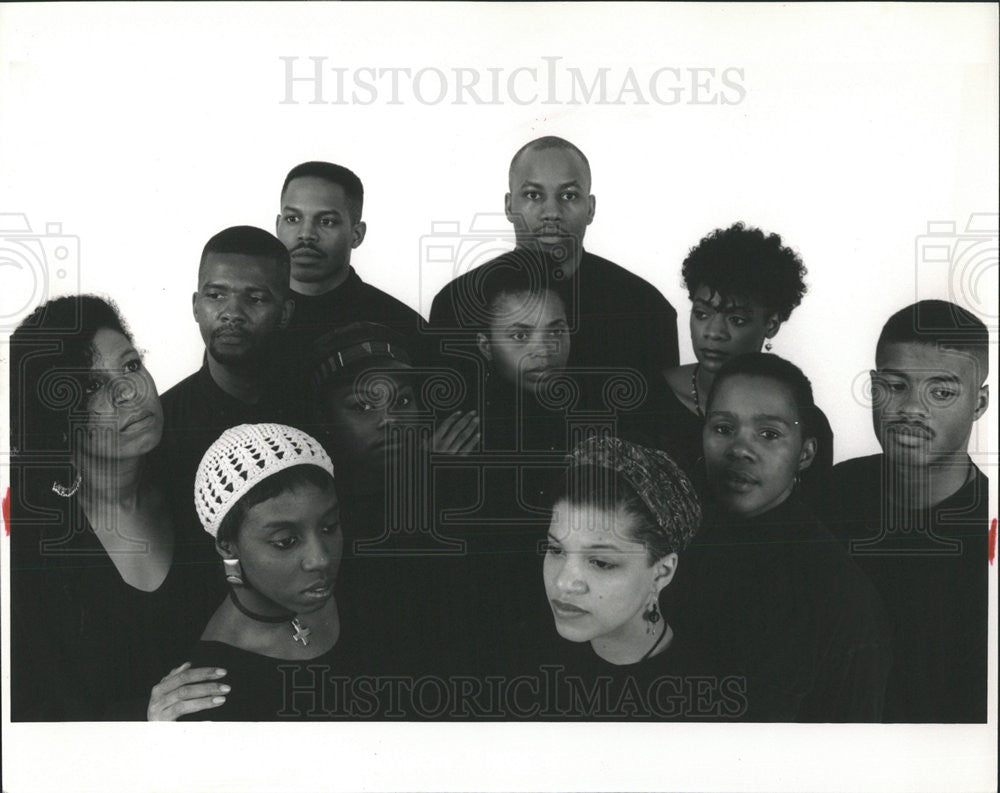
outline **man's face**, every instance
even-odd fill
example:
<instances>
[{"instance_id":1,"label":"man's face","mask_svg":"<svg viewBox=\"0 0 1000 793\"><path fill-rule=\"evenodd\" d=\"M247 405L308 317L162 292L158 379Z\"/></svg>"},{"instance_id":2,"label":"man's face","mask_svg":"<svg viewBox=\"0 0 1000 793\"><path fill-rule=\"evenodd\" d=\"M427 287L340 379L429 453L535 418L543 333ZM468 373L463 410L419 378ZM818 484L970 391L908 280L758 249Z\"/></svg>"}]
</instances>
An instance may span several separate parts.
<instances>
[{"instance_id":1,"label":"man's face","mask_svg":"<svg viewBox=\"0 0 1000 793\"><path fill-rule=\"evenodd\" d=\"M344 189L339 185L317 177L293 178L283 195L281 211L276 220L276 235L291 253L291 284L293 289L301 294L314 295L324 294L339 285L346 278L352 250L360 245L364 238L365 226L363 222L352 224Z\"/></svg>"},{"instance_id":2,"label":"man's face","mask_svg":"<svg viewBox=\"0 0 1000 793\"><path fill-rule=\"evenodd\" d=\"M586 228L593 220L595 209L595 198L590 193L590 176L587 168L581 159L572 151L556 148L539 150L528 150L521 155L511 173L510 191L505 198L505 211L508 219L514 226L518 246L540 245L549 250L557 260L576 254L582 247Z\"/></svg>"},{"instance_id":3,"label":"man's face","mask_svg":"<svg viewBox=\"0 0 1000 793\"><path fill-rule=\"evenodd\" d=\"M973 422L981 416L988 406L988 387L982 385L985 375L975 357L968 353L915 342L885 344L876 353L876 369L871 372L874 430L886 456L893 464L921 467L965 458Z\"/></svg>"},{"instance_id":4,"label":"man's face","mask_svg":"<svg viewBox=\"0 0 1000 793\"><path fill-rule=\"evenodd\" d=\"M193 296L193 312L209 354L217 363L236 366L256 364L260 361L273 334L286 325L291 316L292 301L283 297L286 289L278 282L280 268L270 260L242 254L210 253L199 270L199 289Z\"/></svg>"}]
</instances>

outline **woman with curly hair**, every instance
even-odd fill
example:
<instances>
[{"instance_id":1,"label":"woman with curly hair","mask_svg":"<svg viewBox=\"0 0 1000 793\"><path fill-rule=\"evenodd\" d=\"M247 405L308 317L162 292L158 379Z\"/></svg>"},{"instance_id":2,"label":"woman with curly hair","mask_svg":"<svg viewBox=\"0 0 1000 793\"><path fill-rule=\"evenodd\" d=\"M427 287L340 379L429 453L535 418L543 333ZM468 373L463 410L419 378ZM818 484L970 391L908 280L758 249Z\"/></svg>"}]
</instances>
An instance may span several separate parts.
<instances>
[{"instance_id":1,"label":"woman with curly hair","mask_svg":"<svg viewBox=\"0 0 1000 793\"><path fill-rule=\"evenodd\" d=\"M668 388L663 408L670 430L664 444L687 469L699 474L706 400L719 370L725 362L739 355L770 348L770 341L800 302L807 288L803 280L806 270L799 255L783 244L781 236L737 223L728 228L714 230L691 249L682 266L683 279L692 303L689 328L696 361L663 371ZM818 469L828 469L832 463L832 434L824 416L821 421Z\"/></svg>"}]
</instances>

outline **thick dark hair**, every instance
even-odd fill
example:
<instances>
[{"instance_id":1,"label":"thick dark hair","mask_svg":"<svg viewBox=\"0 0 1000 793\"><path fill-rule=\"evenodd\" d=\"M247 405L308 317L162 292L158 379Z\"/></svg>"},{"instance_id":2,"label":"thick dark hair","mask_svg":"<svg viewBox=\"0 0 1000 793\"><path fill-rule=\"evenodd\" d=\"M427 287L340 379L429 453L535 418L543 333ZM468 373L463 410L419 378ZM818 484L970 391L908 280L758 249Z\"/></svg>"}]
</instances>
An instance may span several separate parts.
<instances>
[{"instance_id":1,"label":"thick dark hair","mask_svg":"<svg viewBox=\"0 0 1000 793\"><path fill-rule=\"evenodd\" d=\"M799 305L807 289L803 280L807 272L800 257L791 248L783 246L781 237L776 234L765 235L759 228L747 228L739 222L726 229L716 229L690 250L682 266L683 280L691 300L700 287L706 285L713 295L719 295L725 305L739 298L755 300L771 312L776 312L782 322L788 319L794 308Z\"/></svg>"},{"instance_id":2,"label":"thick dark hair","mask_svg":"<svg viewBox=\"0 0 1000 793\"><path fill-rule=\"evenodd\" d=\"M953 303L942 300L923 300L905 307L892 315L883 327L876 346L876 357L885 345L896 343L917 343L960 351L975 357L983 381L989 373L989 335L985 324L969 311Z\"/></svg>"},{"instance_id":3,"label":"thick dark hair","mask_svg":"<svg viewBox=\"0 0 1000 793\"><path fill-rule=\"evenodd\" d=\"M575 506L594 506L607 511L623 510L637 519L638 523L629 539L646 546L648 562L652 564L670 553L676 553L682 550L658 523L655 517L623 473L591 465L571 466L568 472L563 472L554 479L552 505L564 501Z\"/></svg>"},{"instance_id":4,"label":"thick dark hair","mask_svg":"<svg viewBox=\"0 0 1000 793\"><path fill-rule=\"evenodd\" d=\"M284 295L289 291L290 271L290 255L286 247L277 237L262 229L251 226L235 226L223 230L210 238L203 249L199 264L199 276L208 256L212 254L240 254L272 261L276 266L275 280L280 284Z\"/></svg>"},{"instance_id":5,"label":"thick dark hair","mask_svg":"<svg viewBox=\"0 0 1000 793\"><path fill-rule=\"evenodd\" d=\"M286 468L268 477L255 485L234 504L221 521L217 535L217 542L231 542L237 539L241 526L252 508L268 500L287 492L306 485L312 485L323 490L333 487L334 481L328 472L319 466L310 464L302 464Z\"/></svg>"},{"instance_id":6,"label":"thick dark hair","mask_svg":"<svg viewBox=\"0 0 1000 793\"><path fill-rule=\"evenodd\" d=\"M567 288L554 274L560 265L551 254L543 249L529 248L517 248L498 257L485 266L473 270L474 278L469 287L475 291L474 301L482 308L480 316L480 330L487 331L491 321L496 318L499 301L504 296L526 294L541 296L547 290L559 296L568 313L566 294Z\"/></svg>"},{"instance_id":7,"label":"thick dark hair","mask_svg":"<svg viewBox=\"0 0 1000 793\"><path fill-rule=\"evenodd\" d=\"M70 455L71 424L74 416L79 417L86 406L85 386L94 357L93 339L100 329L109 329L120 333L132 343L133 339L113 302L98 296L89 294L56 298L40 306L21 322L10 338L10 440L12 453L16 455L42 452L67 459Z\"/></svg>"},{"instance_id":8,"label":"thick dark hair","mask_svg":"<svg viewBox=\"0 0 1000 793\"><path fill-rule=\"evenodd\" d=\"M528 151L541 151L549 149L559 149L569 151L578 156L584 164L588 181L592 180L589 161L584 153L574 144L560 137L554 136L544 136L525 143L513 156L509 168L508 179L509 183L513 178L513 173L520 158Z\"/></svg>"},{"instance_id":9,"label":"thick dark hair","mask_svg":"<svg viewBox=\"0 0 1000 793\"><path fill-rule=\"evenodd\" d=\"M288 173L282 186L281 192L282 200L291 181L301 177L315 177L340 186L344 190L350 218L352 224L357 224L362 218L364 195L363 185L359 177L353 172L347 168L336 164L320 161L311 161L297 165Z\"/></svg>"}]
</instances>

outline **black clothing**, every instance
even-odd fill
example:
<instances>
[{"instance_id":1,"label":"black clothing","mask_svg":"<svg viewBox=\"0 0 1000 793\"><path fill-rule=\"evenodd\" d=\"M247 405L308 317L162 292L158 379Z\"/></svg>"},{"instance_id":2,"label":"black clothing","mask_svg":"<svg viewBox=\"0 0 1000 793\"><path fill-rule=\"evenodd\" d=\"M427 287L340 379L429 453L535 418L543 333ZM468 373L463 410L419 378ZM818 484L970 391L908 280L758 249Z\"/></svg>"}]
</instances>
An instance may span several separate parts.
<instances>
[{"instance_id":1,"label":"black clothing","mask_svg":"<svg viewBox=\"0 0 1000 793\"><path fill-rule=\"evenodd\" d=\"M232 686L223 705L183 716L178 720L221 721L292 721L360 718L364 715L365 701L354 698L345 703L343 696L357 670L352 649L342 635L328 652L310 660L286 660L268 657L216 641L199 640L188 656L193 668L217 666L227 670L227 675L220 681ZM362 709L352 714L351 707Z\"/></svg>"},{"instance_id":2,"label":"black clothing","mask_svg":"<svg viewBox=\"0 0 1000 793\"><path fill-rule=\"evenodd\" d=\"M203 545L178 526L172 564L164 582L153 592L143 592L125 583L86 519L76 497L64 500L46 492L41 484L30 501L15 500L14 528L11 534L11 675L11 716L13 721L145 720L151 688L177 664L176 657L194 642L217 603L221 576L204 562ZM55 512L40 518L19 507L23 503Z\"/></svg>"},{"instance_id":3,"label":"black clothing","mask_svg":"<svg viewBox=\"0 0 1000 793\"><path fill-rule=\"evenodd\" d=\"M292 292L295 308L288 329L291 347L300 361L306 361L311 343L323 334L335 328L357 322L371 322L385 325L403 336L414 365L418 366L426 361L420 315L397 299L373 286L363 282L354 269L350 267L350 272L346 280L332 291L316 296L307 296Z\"/></svg>"},{"instance_id":4,"label":"black clothing","mask_svg":"<svg viewBox=\"0 0 1000 793\"><path fill-rule=\"evenodd\" d=\"M874 588L831 535L793 495L764 515L749 519L723 515L712 516L684 554L673 582L663 594L668 621L701 640L728 670L748 677L752 694L751 710L760 721L876 721L881 717L885 683L890 661L888 630L883 609Z\"/></svg>"},{"instance_id":5,"label":"black clothing","mask_svg":"<svg viewBox=\"0 0 1000 793\"><path fill-rule=\"evenodd\" d=\"M213 379L206 360L200 369L166 391L160 399L164 414L164 428L161 446L166 463L177 521L201 527L194 505L194 483L198 466L205 453L226 429L243 424L270 423L299 424L294 406L276 390L265 394L257 404L248 404L228 394Z\"/></svg>"},{"instance_id":6,"label":"black clothing","mask_svg":"<svg viewBox=\"0 0 1000 793\"><path fill-rule=\"evenodd\" d=\"M885 496L882 483L889 480L883 454L841 462L833 470L834 499L828 524L847 542L854 562L868 574L886 604L893 631L893 663L886 691L885 722L986 722L987 695L988 577L988 479L973 465L974 476L953 495L929 509L905 510Z\"/></svg>"},{"instance_id":7,"label":"black clothing","mask_svg":"<svg viewBox=\"0 0 1000 793\"><path fill-rule=\"evenodd\" d=\"M578 268L571 278L563 280L552 276L545 285L558 291L563 296L571 331L569 367L633 369L652 382L666 368L677 366L678 360L677 315L673 307L654 286L616 264L584 251ZM494 260L453 280L438 293L432 304L429 323L433 342L440 352L445 342L451 345L450 354L439 353L438 360L456 369L470 386L481 381L482 372L476 369L475 332L482 329L484 310L476 302L486 268L493 266Z\"/></svg>"}]
</instances>

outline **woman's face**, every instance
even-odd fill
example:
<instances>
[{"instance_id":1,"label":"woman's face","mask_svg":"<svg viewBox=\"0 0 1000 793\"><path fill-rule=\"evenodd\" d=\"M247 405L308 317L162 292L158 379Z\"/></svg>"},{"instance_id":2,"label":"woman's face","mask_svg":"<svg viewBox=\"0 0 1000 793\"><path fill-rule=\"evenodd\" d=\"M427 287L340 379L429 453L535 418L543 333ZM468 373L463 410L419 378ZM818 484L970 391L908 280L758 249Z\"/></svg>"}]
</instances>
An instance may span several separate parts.
<instances>
[{"instance_id":1,"label":"woman's face","mask_svg":"<svg viewBox=\"0 0 1000 793\"><path fill-rule=\"evenodd\" d=\"M386 457L391 450L398 450L398 440L391 431L393 423L405 417L412 417L417 411L415 392L407 369L401 369L397 372L383 371L361 374L352 381L325 386L319 397L317 418L326 425L332 455L338 466L344 466L344 475L357 476L367 472L381 477L385 469Z\"/></svg>"},{"instance_id":2,"label":"woman's face","mask_svg":"<svg viewBox=\"0 0 1000 793\"><path fill-rule=\"evenodd\" d=\"M221 548L225 555L239 559L245 579L255 594L263 598L265 607L272 604L282 610L303 614L315 611L325 605L332 595L342 555L343 537L340 524L338 503L332 482L323 489L309 483L299 485L251 508L242 523L234 541Z\"/></svg>"},{"instance_id":3,"label":"woman's face","mask_svg":"<svg viewBox=\"0 0 1000 793\"><path fill-rule=\"evenodd\" d=\"M122 459L144 455L156 447L161 438L163 429L163 414L154 381L131 342L120 332L103 327L95 333L92 344L94 352L92 365L84 381L84 395L87 417L82 450L86 458Z\"/></svg>"},{"instance_id":4,"label":"woman's face","mask_svg":"<svg viewBox=\"0 0 1000 793\"><path fill-rule=\"evenodd\" d=\"M565 368L570 353L569 328L562 299L549 289L537 293L504 294L496 301L495 314L490 324L489 334L479 334L479 349L489 361L496 376L508 383L534 393L544 375Z\"/></svg>"},{"instance_id":5,"label":"woman's face","mask_svg":"<svg viewBox=\"0 0 1000 793\"><path fill-rule=\"evenodd\" d=\"M738 298L728 299L725 303L718 293L713 294L709 287L701 285L694 295L690 318L691 341L699 364L709 371L717 372L725 361L740 354L760 351L765 339L773 337L780 327L779 317L755 301Z\"/></svg>"},{"instance_id":6,"label":"woman's face","mask_svg":"<svg viewBox=\"0 0 1000 793\"><path fill-rule=\"evenodd\" d=\"M703 434L704 453L708 474L716 496L729 512L747 518L762 514L782 503L791 493L798 473L810 466L816 450L815 439L803 439L803 429L790 390L776 379L761 376L733 375L718 383L707 414Z\"/></svg>"},{"instance_id":7,"label":"woman's face","mask_svg":"<svg viewBox=\"0 0 1000 793\"><path fill-rule=\"evenodd\" d=\"M574 642L595 641L641 643L646 635L646 622L642 616L646 608L669 581L676 563L676 554L665 557L670 566L669 575L663 576L663 560L651 564L645 546L633 539L639 519L620 507L614 510L594 505L579 505L563 500L556 504L548 535L548 546L543 565L543 580L557 630L562 637Z\"/></svg>"}]
</instances>

